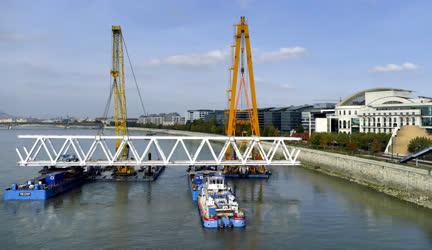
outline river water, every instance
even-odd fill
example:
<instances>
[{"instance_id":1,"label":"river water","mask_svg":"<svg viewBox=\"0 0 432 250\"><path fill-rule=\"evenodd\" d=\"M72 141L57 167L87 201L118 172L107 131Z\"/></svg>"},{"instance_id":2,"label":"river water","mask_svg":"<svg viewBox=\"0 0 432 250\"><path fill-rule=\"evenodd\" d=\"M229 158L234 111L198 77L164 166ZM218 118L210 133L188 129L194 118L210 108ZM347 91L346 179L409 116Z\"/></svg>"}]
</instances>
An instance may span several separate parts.
<instances>
[{"instance_id":1,"label":"river water","mask_svg":"<svg viewBox=\"0 0 432 250\"><path fill-rule=\"evenodd\" d=\"M202 228L196 207L191 198L185 173L186 167L169 167L155 183L90 183L68 193L44 202L30 201L0 201L0 235L1 249L17 248L30 249L93 249L97 248L120 249L128 248L189 249L205 248L210 249L432 249L432 212L341 179L324 175L299 167L272 167L273 175L269 180L260 181L242 180L229 181L230 185L234 188L241 207L245 209L248 221L247 228L240 230L207 230ZM17 134L95 134L97 130L61 129L0 129L0 186L2 190L13 182L22 182L37 174L38 169L16 167L15 147L18 143Z\"/></svg>"}]
</instances>

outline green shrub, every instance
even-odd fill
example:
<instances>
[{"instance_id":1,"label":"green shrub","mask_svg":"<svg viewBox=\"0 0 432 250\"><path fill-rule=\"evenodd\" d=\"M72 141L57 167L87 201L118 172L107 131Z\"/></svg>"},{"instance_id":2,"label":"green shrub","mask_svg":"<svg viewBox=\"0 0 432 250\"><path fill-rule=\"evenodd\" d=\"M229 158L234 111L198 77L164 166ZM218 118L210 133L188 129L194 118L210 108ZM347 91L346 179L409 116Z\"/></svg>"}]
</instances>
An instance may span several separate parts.
<instances>
[{"instance_id":1,"label":"green shrub","mask_svg":"<svg viewBox=\"0 0 432 250\"><path fill-rule=\"evenodd\" d=\"M314 146L318 146L320 145L320 141L321 135L323 133L313 133L310 138L309 141L310 144Z\"/></svg>"},{"instance_id":2,"label":"green shrub","mask_svg":"<svg viewBox=\"0 0 432 250\"><path fill-rule=\"evenodd\" d=\"M408 151L411 153L415 153L431 146L432 146L432 140L428 138L424 137L416 137L410 141L408 147Z\"/></svg>"},{"instance_id":3,"label":"green shrub","mask_svg":"<svg viewBox=\"0 0 432 250\"><path fill-rule=\"evenodd\" d=\"M337 146L342 147L343 147L347 146L350 141L350 138L348 134L344 133L340 133L338 134L334 134L334 141L335 141Z\"/></svg>"},{"instance_id":4,"label":"green shrub","mask_svg":"<svg viewBox=\"0 0 432 250\"><path fill-rule=\"evenodd\" d=\"M304 127L301 125L296 129L296 133L304 133L305 131Z\"/></svg>"},{"instance_id":5,"label":"green shrub","mask_svg":"<svg viewBox=\"0 0 432 250\"><path fill-rule=\"evenodd\" d=\"M360 151L358 150L369 151L376 153L383 152L389 140L391 135L387 134L363 133L348 134L342 133L313 133L309 140L309 144L316 147L320 146L324 148L331 146L341 150L347 150L353 152Z\"/></svg>"},{"instance_id":6,"label":"green shrub","mask_svg":"<svg viewBox=\"0 0 432 250\"><path fill-rule=\"evenodd\" d=\"M326 147L330 144L332 137L332 135L328 133L324 133L320 135L319 145L322 147Z\"/></svg>"},{"instance_id":7,"label":"green shrub","mask_svg":"<svg viewBox=\"0 0 432 250\"><path fill-rule=\"evenodd\" d=\"M263 136L270 136L268 137L275 136L279 136L280 134L279 130L276 128L272 126L268 126L270 127L266 127L262 133Z\"/></svg>"}]
</instances>

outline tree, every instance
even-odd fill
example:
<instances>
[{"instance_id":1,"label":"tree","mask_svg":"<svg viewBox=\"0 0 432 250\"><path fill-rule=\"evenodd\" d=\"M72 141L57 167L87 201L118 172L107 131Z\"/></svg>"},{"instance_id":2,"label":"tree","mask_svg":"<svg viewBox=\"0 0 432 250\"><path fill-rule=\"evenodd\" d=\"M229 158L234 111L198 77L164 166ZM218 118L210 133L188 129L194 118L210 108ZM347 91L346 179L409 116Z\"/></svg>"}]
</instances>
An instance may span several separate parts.
<instances>
[{"instance_id":1,"label":"tree","mask_svg":"<svg viewBox=\"0 0 432 250\"><path fill-rule=\"evenodd\" d=\"M323 133L320 138L319 143L321 147L327 147L331 141L331 136L327 133Z\"/></svg>"},{"instance_id":2,"label":"tree","mask_svg":"<svg viewBox=\"0 0 432 250\"><path fill-rule=\"evenodd\" d=\"M358 145L356 141L350 141L352 142L348 142L347 147L348 150L352 152L356 152L358 149Z\"/></svg>"},{"instance_id":3,"label":"tree","mask_svg":"<svg viewBox=\"0 0 432 250\"><path fill-rule=\"evenodd\" d=\"M374 139L371 145L371 149L372 153L376 154L377 153L381 151L382 147L380 141L378 139Z\"/></svg>"},{"instance_id":4,"label":"tree","mask_svg":"<svg viewBox=\"0 0 432 250\"><path fill-rule=\"evenodd\" d=\"M335 134L334 138L334 142L335 140L337 146L341 147L345 147L349 143L350 139L348 134L344 133L338 133L340 134Z\"/></svg>"},{"instance_id":5,"label":"tree","mask_svg":"<svg viewBox=\"0 0 432 250\"><path fill-rule=\"evenodd\" d=\"M297 134L298 133L304 133L305 131L304 127L301 125L296 129Z\"/></svg>"},{"instance_id":6,"label":"tree","mask_svg":"<svg viewBox=\"0 0 432 250\"><path fill-rule=\"evenodd\" d=\"M319 146L320 144L321 133L313 133L309 139L309 143L314 146Z\"/></svg>"},{"instance_id":7,"label":"tree","mask_svg":"<svg viewBox=\"0 0 432 250\"><path fill-rule=\"evenodd\" d=\"M270 127L266 127L263 132L263 136L279 136L280 134L279 130L276 128L272 126L268 126Z\"/></svg>"},{"instance_id":8,"label":"tree","mask_svg":"<svg viewBox=\"0 0 432 250\"><path fill-rule=\"evenodd\" d=\"M411 153L415 153L432 146L432 140L428 138L424 137L416 137L409 142L408 147L408 151Z\"/></svg>"}]
</instances>

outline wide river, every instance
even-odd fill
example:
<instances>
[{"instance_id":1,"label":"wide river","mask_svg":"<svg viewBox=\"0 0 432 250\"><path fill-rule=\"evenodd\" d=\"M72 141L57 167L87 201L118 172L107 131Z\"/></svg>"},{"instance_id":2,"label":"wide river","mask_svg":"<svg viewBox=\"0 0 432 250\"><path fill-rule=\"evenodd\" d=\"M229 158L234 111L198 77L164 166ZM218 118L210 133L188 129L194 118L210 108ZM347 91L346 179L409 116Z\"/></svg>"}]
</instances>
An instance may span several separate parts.
<instances>
[{"instance_id":1,"label":"wide river","mask_svg":"<svg viewBox=\"0 0 432 250\"><path fill-rule=\"evenodd\" d=\"M45 202L27 201L0 201L0 249L18 248L23 249L95 249L99 248L118 249L132 248L185 249L386 249L432 249L432 211L404 202L350 182L318 173L299 167L272 167L273 175L269 180L262 181L244 180L229 181L230 185L234 188L241 207L245 209L248 221L246 230L207 230L202 228L196 205L192 202L185 173L186 167L169 167L155 183L108 183L98 182L86 184L80 188ZM0 129L0 193L14 182L23 182L28 178L36 175L39 169L17 167L15 148L18 144L17 134L95 134L97 130L61 129L39 129Z\"/></svg>"}]
</instances>

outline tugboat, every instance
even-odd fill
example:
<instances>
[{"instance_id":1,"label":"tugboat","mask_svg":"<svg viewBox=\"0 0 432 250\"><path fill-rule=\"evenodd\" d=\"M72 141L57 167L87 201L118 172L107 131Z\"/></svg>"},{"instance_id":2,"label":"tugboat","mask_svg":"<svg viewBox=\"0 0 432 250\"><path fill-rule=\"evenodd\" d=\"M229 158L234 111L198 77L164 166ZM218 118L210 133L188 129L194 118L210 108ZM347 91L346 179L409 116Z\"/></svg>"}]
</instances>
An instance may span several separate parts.
<instances>
[{"instance_id":1,"label":"tugboat","mask_svg":"<svg viewBox=\"0 0 432 250\"><path fill-rule=\"evenodd\" d=\"M68 169L46 169L42 170L42 174L40 176L33 179L24 184L12 184L10 188L5 189L4 196L4 200L46 200L57 195L68 191L83 184L86 180L86 175L81 167L73 167Z\"/></svg>"},{"instance_id":2,"label":"tugboat","mask_svg":"<svg viewBox=\"0 0 432 250\"><path fill-rule=\"evenodd\" d=\"M199 194L204 183L205 177L213 175L217 173L217 167L215 166L189 166L188 171L187 169L189 183L193 201L197 201Z\"/></svg>"},{"instance_id":3,"label":"tugboat","mask_svg":"<svg viewBox=\"0 0 432 250\"><path fill-rule=\"evenodd\" d=\"M237 228L242 228L246 226L246 220L244 212L239 208L235 197L230 188L225 183L225 179L221 173L209 176L206 176L198 197L198 206L203 225L206 228L228 228L232 227Z\"/></svg>"}]
</instances>

